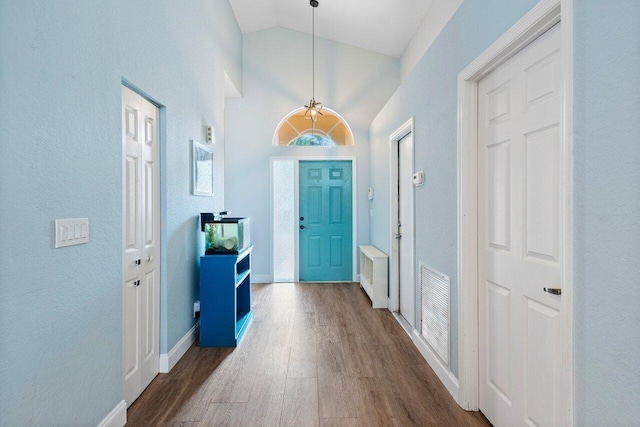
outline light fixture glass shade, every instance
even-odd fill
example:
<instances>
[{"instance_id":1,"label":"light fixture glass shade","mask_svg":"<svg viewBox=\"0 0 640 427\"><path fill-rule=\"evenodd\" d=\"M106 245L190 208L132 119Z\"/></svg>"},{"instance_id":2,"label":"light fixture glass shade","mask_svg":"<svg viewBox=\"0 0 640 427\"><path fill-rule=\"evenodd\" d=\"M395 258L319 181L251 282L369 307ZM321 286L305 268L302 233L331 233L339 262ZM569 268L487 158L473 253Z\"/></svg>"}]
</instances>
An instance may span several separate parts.
<instances>
[{"instance_id":1,"label":"light fixture glass shade","mask_svg":"<svg viewBox=\"0 0 640 427\"><path fill-rule=\"evenodd\" d=\"M321 111L323 107L321 102L317 102L312 98L309 103L309 105L305 105L306 111L304 115L305 118L310 119L314 122L318 119L318 116L322 116L323 115Z\"/></svg>"}]
</instances>

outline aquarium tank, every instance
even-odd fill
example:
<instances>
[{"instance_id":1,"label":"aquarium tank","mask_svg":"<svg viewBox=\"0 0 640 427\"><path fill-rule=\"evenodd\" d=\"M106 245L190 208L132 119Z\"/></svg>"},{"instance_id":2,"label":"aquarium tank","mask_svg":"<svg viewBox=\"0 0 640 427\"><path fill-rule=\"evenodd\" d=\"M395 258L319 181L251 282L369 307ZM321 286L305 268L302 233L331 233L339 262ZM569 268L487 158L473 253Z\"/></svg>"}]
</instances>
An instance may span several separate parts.
<instances>
[{"instance_id":1,"label":"aquarium tank","mask_svg":"<svg viewBox=\"0 0 640 427\"><path fill-rule=\"evenodd\" d=\"M250 246L250 230L248 217L226 217L220 214L206 213L201 213L201 228L205 235L205 255L226 254L237 254Z\"/></svg>"}]
</instances>

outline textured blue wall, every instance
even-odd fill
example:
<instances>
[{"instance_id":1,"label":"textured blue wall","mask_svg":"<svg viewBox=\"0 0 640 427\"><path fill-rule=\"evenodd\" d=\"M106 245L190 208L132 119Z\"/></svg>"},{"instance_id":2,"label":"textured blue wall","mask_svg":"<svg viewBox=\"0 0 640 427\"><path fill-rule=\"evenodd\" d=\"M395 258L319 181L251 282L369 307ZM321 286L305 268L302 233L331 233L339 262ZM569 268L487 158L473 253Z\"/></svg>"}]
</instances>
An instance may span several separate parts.
<instances>
[{"instance_id":1,"label":"textured blue wall","mask_svg":"<svg viewBox=\"0 0 640 427\"><path fill-rule=\"evenodd\" d=\"M0 225L0 425L95 425L122 400L121 346L121 79L125 78L167 107L164 112L163 185L166 195L162 201L163 269L161 321L161 352L167 352L193 326L192 303L197 297L197 213L222 207L224 144L216 144L217 190L215 199L190 196L190 139L204 140L204 124L217 126L219 142L223 142L224 70L237 82L241 81L241 35L227 0L196 0L185 6L175 1L60 1L12 0L0 3ZM89 217L90 244L53 250L54 218Z\"/></svg>"},{"instance_id":2,"label":"textured blue wall","mask_svg":"<svg viewBox=\"0 0 640 427\"><path fill-rule=\"evenodd\" d=\"M574 99L574 262L575 276L574 349L576 426L636 425L640 416L640 332L640 278L638 271L640 248L640 71L640 1L577 0L575 4ZM375 211L370 233L373 244L389 252L388 171L388 136L411 116L415 116L415 169L425 171L425 186L416 190L416 258L452 276L452 370L457 376L457 305L456 96L457 74L534 5L535 1L487 1L466 0L438 38L371 125L370 182L378 190L372 205Z\"/></svg>"},{"instance_id":3,"label":"textured blue wall","mask_svg":"<svg viewBox=\"0 0 640 427\"><path fill-rule=\"evenodd\" d=\"M616 1L591 0L575 2L574 78L574 192L575 338L574 345L576 400L576 426L637 425L640 421L640 278L638 271L640 264L640 2L636 0Z\"/></svg>"},{"instance_id":4,"label":"textured blue wall","mask_svg":"<svg viewBox=\"0 0 640 427\"><path fill-rule=\"evenodd\" d=\"M372 244L389 254L390 219L389 214L389 136L413 115L415 130L414 138L415 170L425 170L425 186L416 188L415 195L416 229L416 267L421 261L451 277L451 371L458 374L457 252L457 75L538 2L534 0L521 1L497 0L488 1L465 0L451 20L371 125L370 170L370 181L376 192L373 202L374 216L370 221L370 239Z\"/></svg>"}]
</instances>

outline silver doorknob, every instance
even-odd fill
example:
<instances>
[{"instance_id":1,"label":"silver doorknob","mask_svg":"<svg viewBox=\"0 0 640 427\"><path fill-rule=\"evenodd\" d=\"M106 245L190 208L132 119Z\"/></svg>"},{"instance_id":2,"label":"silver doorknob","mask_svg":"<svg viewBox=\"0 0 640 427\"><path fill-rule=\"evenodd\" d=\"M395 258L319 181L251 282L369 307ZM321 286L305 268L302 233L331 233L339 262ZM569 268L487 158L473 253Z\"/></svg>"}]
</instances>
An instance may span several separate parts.
<instances>
[{"instance_id":1,"label":"silver doorknob","mask_svg":"<svg viewBox=\"0 0 640 427\"><path fill-rule=\"evenodd\" d=\"M396 239L400 239L402 237L401 234L394 234L394 238Z\"/></svg>"},{"instance_id":2,"label":"silver doorknob","mask_svg":"<svg viewBox=\"0 0 640 427\"><path fill-rule=\"evenodd\" d=\"M562 291L560 288L548 288L544 287L543 290L548 293L555 295L561 295Z\"/></svg>"},{"instance_id":3,"label":"silver doorknob","mask_svg":"<svg viewBox=\"0 0 640 427\"><path fill-rule=\"evenodd\" d=\"M152 256L147 256L146 259L147 262L149 262L153 261L154 257Z\"/></svg>"}]
</instances>

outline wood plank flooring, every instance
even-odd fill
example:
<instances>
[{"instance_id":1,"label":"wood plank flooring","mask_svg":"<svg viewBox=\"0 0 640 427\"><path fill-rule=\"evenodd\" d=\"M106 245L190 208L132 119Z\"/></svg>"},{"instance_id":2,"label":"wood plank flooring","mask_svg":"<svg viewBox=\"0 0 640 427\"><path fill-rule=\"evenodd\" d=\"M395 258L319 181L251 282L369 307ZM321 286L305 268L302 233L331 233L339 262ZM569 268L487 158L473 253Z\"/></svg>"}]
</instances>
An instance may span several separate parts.
<instances>
[{"instance_id":1,"label":"wood plank flooring","mask_svg":"<svg viewBox=\"0 0 640 427\"><path fill-rule=\"evenodd\" d=\"M160 374L129 409L127 426L454 426L483 426L490 425L480 413L465 412L454 401L388 310L375 310L364 292L354 283L326 284L253 284L254 318L238 348L191 348L169 374Z\"/></svg>"}]
</instances>

